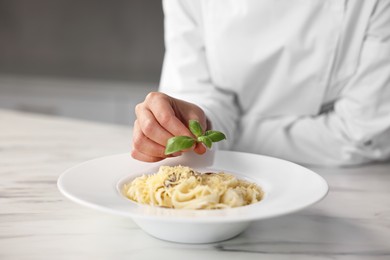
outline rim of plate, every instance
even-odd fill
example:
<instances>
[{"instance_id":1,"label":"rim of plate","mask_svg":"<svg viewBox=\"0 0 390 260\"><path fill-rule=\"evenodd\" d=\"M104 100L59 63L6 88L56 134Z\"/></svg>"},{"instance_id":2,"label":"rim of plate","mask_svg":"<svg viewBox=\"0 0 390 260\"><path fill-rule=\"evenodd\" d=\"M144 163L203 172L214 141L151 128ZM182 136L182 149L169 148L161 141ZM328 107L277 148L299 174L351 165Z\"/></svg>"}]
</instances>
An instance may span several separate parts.
<instances>
[{"instance_id":1,"label":"rim of plate","mask_svg":"<svg viewBox=\"0 0 390 260\"><path fill-rule=\"evenodd\" d=\"M155 173L160 165L182 165L191 166L180 157L171 158L155 163L147 163L138 161L132 158L128 153L111 155L89 160L74 166L63 172L58 179L57 185L61 193L70 200L87 207L114 214L138 219L174 222L210 223L239 222L264 219L289 214L301 210L318 202L327 195L329 188L325 179L313 171L292 162L268 156L240 152L216 150L214 164L199 170L218 170L228 172L248 180L256 182L265 192L265 196L260 202L245 206L235 208L212 210L192 210L163 208L135 203L124 196L120 189L125 181L143 174Z\"/></svg>"}]
</instances>

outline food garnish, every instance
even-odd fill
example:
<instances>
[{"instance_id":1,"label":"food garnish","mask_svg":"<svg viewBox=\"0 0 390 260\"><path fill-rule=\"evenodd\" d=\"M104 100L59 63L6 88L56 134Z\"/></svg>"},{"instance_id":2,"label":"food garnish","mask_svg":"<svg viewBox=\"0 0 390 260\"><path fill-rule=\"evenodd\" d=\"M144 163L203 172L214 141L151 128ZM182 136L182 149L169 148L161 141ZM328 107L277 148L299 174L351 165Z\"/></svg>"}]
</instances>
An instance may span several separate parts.
<instances>
[{"instance_id":1,"label":"food garnish","mask_svg":"<svg viewBox=\"0 0 390 260\"><path fill-rule=\"evenodd\" d=\"M168 139L165 151L166 156L167 155L193 147L197 143L203 143L206 147L210 149L212 147L212 143L220 141L226 139L225 134L219 131L213 130L208 130L204 132L200 124L197 120L189 120L189 128L191 132L195 137L185 136L176 136Z\"/></svg>"}]
</instances>

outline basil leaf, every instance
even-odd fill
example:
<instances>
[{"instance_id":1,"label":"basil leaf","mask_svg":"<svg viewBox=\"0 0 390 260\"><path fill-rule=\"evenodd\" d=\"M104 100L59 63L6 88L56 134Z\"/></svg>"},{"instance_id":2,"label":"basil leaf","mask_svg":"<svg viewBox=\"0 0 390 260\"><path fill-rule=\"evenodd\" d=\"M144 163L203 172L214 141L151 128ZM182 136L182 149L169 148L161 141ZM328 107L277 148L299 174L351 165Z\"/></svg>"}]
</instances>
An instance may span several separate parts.
<instances>
[{"instance_id":1,"label":"basil leaf","mask_svg":"<svg viewBox=\"0 0 390 260\"><path fill-rule=\"evenodd\" d=\"M189 128L192 133L197 137L201 136L203 133L203 132L202 128L200 124L197 120L189 120Z\"/></svg>"},{"instance_id":2,"label":"basil leaf","mask_svg":"<svg viewBox=\"0 0 390 260\"><path fill-rule=\"evenodd\" d=\"M196 139L200 142L204 143L206 146L207 147L210 149L212 145L212 141L209 137L205 136L201 136Z\"/></svg>"},{"instance_id":3,"label":"basil leaf","mask_svg":"<svg viewBox=\"0 0 390 260\"><path fill-rule=\"evenodd\" d=\"M167 144L165 150L165 154L167 155L186 149L190 148L194 145L195 141L192 137L184 136L178 136L168 139Z\"/></svg>"},{"instance_id":4,"label":"basil leaf","mask_svg":"<svg viewBox=\"0 0 390 260\"><path fill-rule=\"evenodd\" d=\"M206 130L205 136L206 136L211 139L212 142L218 142L227 138L226 137L222 132L212 130L208 130L207 132Z\"/></svg>"}]
</instances>

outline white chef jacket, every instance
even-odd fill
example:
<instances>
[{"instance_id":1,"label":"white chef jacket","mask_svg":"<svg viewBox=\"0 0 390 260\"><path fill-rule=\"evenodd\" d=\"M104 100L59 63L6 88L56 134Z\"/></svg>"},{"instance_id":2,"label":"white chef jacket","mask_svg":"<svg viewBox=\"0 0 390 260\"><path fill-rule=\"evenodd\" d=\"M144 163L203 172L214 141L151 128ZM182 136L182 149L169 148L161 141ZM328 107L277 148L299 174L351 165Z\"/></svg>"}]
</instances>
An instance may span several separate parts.
<instances>
[{"instance_id":1,"label":"white chef jacket","mask_svg":"<svg viewBox=\"0 0 390 260\"><path fill-rule=\"evenodd\" d=\"M220 143L220 148L270 155L304 164L328 165L352 165L390 158L390 0L211 0L164 0L163 5L165 16L165 37L166 51L160 85L160 91L199 105L211 121L214 129L227 133L228 140Z\"/></svg>"}]
</instances>

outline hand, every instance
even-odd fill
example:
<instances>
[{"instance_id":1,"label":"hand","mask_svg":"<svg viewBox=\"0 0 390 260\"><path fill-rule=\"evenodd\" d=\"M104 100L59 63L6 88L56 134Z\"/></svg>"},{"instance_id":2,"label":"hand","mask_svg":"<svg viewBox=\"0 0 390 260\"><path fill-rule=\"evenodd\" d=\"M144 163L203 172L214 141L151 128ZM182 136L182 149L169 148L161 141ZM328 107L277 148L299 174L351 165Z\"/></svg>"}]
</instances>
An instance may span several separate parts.
<instances>
[{"instance_id":1,"label":"hand","mask_svg":"<svg viewBox=\"0 0 390 260\"><path fill-rule=\"evenodd\" d=\"M204 130L208 128L207 119L202 109L195 105L169 96L165 94L157 92L152 92L148 94L143 102L137 105L135 110L137 118L134 123L133 134L133 148L130 156L136 159L147 162L154 162L162 160L168 157L176 156L181 154L180 152L168 156L164 154L166 144L168 139L174 136L178 136L182 135L189 136L193 136L187 125L189 120L198 120ZM201 155L207 150L202 144L196 144L193 150Z\"/></svg>"}]
</instances>

